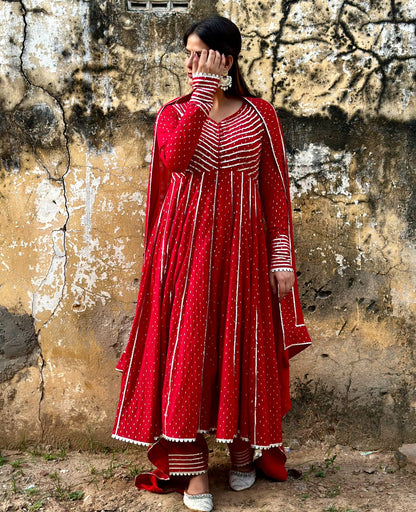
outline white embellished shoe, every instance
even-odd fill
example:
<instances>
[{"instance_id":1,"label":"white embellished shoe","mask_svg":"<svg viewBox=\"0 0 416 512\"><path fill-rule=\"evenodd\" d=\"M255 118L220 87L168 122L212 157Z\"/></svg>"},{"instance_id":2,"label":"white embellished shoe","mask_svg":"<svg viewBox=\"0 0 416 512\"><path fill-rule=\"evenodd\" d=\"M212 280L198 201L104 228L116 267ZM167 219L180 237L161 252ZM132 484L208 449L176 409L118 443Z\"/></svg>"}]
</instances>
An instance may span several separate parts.
<instances>
[{"instance_id":1,"label":"white embellished shoe","mask_svg":"<svg viewBox=\"0 0 416 512\"><path fill-rule=\"evenodd\" d=\"M183 497L183 501L185 506L190 510L194 512L211 512L213 509L213 496L209 493L194 495L190 495L184 492Z\"/></svg>"},{"instance_id":2,"label":"white embellished shoe","mask_svg":"<svg viewBox=\"0 0 416 512\"><path fill-rule=\"evenodd\" d=\"M248 489L254 485L256 478L256 470L254 469L249 472L242 472L231 468L229 475L229 484L232 489L236 491L240 491Z\"/></svg>"}]
</instances>

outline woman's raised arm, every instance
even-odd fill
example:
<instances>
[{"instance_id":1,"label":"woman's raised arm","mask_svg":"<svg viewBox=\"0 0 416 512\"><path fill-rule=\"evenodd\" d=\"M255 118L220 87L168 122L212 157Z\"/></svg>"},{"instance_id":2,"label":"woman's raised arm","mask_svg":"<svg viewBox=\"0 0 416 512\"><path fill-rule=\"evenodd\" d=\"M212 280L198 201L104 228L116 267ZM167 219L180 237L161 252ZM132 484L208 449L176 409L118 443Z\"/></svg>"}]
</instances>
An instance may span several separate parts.
<instances>
[{"instance_id":1,"label":"woman's raised arm","mask_svg":"<svg viewBox=\"0 0 416 512\"><path fill-rule=\"evenodd\" d=\"M225 57L218 52L203 50L199 58L195 52L192 56L192 85L193 91L184 114L181 116L175 107L171 105L164 108L159 117L157 124L157 141L162 162L171 171L185 171L198 143L203 125L212 108L214 101L214 96L218 88L221 74L225 64Z\"/></svg>"}]
</instances>

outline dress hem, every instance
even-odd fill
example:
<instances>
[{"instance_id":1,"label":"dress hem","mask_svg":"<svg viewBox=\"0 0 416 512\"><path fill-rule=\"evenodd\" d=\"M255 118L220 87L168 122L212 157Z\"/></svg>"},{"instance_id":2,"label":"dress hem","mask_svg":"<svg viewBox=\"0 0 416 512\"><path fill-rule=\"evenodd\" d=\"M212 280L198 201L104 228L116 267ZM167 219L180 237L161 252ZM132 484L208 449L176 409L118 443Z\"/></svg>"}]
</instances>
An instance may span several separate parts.
<instances>
[{"instance_id":1,"label":"dress hem","mask_svg":"<svg viewBox=\"0 0 416 512\"><path fill-rule=\"evenodd\" d=\"M196 440L196 438L176 438L168 436L164 434L161 434L159 437L169 441L178 442L189 442L187 443L195 442Z\"/></svg>"},{"instance_id":2,"label":"dress hem","mask_svg":"<svg viewBox=\"0 0 416 512\"><path fill-rule=\"evenodd\" d=\"M170 472L170 476L190 476L201 475L207 473L207 470L201 470L203 471L193 472Z\"/></svg>"},{"instance_id":3,"label":"dress hem","mask_svg":"<svg viewBox=\"0 0 416 512\"><path fill-rule=\"evenodd\" d=\"M146 446L150 446L154 443L144 442L128 438L123 437L116 434L112 434L112 438L116 439L117 440L132 443L138 445Z\"/></svg>"},{"instance_id":4,"label":"dress hem","mask_svg":"<svg viewBox=\"0 0 416 512\"><path fill-rule=\"evenodd\" d=\"M112 434L112 438L121 441L132 443L138 445L146 446L148 447L155 443L140 441L120 436L116 434ZM161 438L174 442L196 442L196 438L176 438L168 436L167 437L164 433L157 438L156 437L154 442L156 442ZM266 450L277 447L282 447L284 443L280 442L281 443L273 443L269 445L264 445L250 444L251 448L258 450ZM237 436L237 435L231 439L227 439L215 438L215 441L219 443L232 443ZM211 435L215 435L206 431L198 431L198 433ZM242 438L243 441L250 442L248 438Z\"/></svg>"}]
</instances>

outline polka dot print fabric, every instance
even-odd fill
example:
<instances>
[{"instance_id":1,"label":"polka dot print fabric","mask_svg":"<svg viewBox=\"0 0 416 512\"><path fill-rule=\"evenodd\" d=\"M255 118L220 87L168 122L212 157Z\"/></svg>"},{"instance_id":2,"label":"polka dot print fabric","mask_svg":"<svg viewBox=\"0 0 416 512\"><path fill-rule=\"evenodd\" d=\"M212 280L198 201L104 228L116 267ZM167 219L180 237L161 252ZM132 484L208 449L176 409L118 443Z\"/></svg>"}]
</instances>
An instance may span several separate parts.
<instances>
[{"instance_id":1,"label":"polka dot print fabric","mask_svg":"<svg viewBox=\"0 0 416 512\"><path fill-rule=\"evenodd\" d=\"M255 106L245 101L237 112L218 123L208 117L203 109L195 103L187 101L169 104L159 116L157 126L157 151L164 167L171 170L170 183L154 222L149 229L136 313L130 339L119 366L123 370L122 385L113 438L150 445L161 436L174 441L194 441L198 433L215 430L218 441L230 442L238 435L253 447L268 448L281 444L281 419L287 408L287 397L281 397L282 387L277 350L277 334L268 275L269 261L263 221L267 223L267 235L270 240L280 236L291 237L285 181L277 171L267 127ZM305 345L311 342L305 334Z\"/></svg>"}]
</instances>

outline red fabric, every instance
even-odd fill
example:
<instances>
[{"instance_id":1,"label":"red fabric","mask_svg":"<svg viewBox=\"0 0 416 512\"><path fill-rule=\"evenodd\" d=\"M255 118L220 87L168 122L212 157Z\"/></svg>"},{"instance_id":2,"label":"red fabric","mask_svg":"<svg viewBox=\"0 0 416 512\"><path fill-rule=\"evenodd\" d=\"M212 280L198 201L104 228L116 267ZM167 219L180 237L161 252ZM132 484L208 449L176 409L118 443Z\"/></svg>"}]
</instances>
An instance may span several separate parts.
<instances>
[{"instance_id":1,"label":"red fabric","mask_svg":"<svg viewBox=\"0 0 416 512\"><path fill-rule=\"evenodd\" d=\"M146 249L136 313L129 341L118 367L123 370L121 394L113 434L117 439L150 444L162 434L174 440L194 440L198 432L216 429L217 438L229 443L238 433L254 447L267 448L281 444L281 419L290 407L288 358L311 343L303 321L297 287L280 303L272 296L268 279L268 241L279 235L289 236L294 266L293 241L287 168L281 128L273 107L261 99L246 99L240 111L220 123L210 120L202 107L185 97L166 105L158 115L155 128L154 147L149 183L145 241ZM263 229L263 217L267 226L266 237Z\"/></svg>"},{"instance_id":2,"label":"red fabric","mask_svg":"<svg viewBox=\"0 0 416 512\"><path fill-rule=\"evenodd\" d=\"M262 455L259 459L256 460L256 466L266 475L274 480L281 481L287 481L287 471L285 467L286 456L282 448L276 447L269 450L263 450Z\"/></svg>"},{"instance_id":3,"label":"red fabric","mask_svg":"<svg viewBox=\"0 0 416 512\"><path fill-rule=\"evenodd\" d=\"M242 467L247 465L253 462L254 450L248 441L244 441L238 436L233 442L228 444L231 462L234 467Z\"/></svg>"},{"instance_id":4,"label":"red fabric","mask_svg":"<svg viewBox=\"0 0 416 512\"><path fill-rule=\"evenodd\" d=\"M264 168L269 169L268 177L261 181L267 186L262 187L262 202L265 215L269 223L267 235L270 242L279 232L271 218L283 219L280 215L275 215L280 206L274 201L281 201L281 196L276 192L284 186L284 198L287 204L287 224L292 257L293 268L295 269L295 262L288 168L283 133L280 121L273 106L266 101L259 98L246 98L245 101L253 105L259 114L266 129L266 136L262 159ZM152 158L150 169L149 180L145 232L145 248L155 222L159 214L171 177L171 171L179 166L177 161L168 162L168 166L164 165L163 156L159 151L157 123L166 108L171 105L176 104L188 103L186 113L179 121L177 126L181 133L187 125L192 127L192 137L188 137L187 143L191 142L188 155L197 144L199 135L206 118L204 111L196 105L188 102L191 96L187 95L173 101L162 107L158 114L154 136ZM275 309L275 321L282 324L284 335L284 349L288 351L289 359L309 346L311 341L305 325L300 303L297 279L295 285L290 293L284 298L279 307ZM184 137L184 144L179 152L178 157L186 146Z\"/></svg>"},{"instance_id":5,"label":"red fabric","mask_svg":"<svg viewBox=\"0 0 416 512\"><path fill-rule=\"evenodd\" d=\"M145 490L156 493L183 492L186 488L189 479L189 475L198 474L208 469L208 448L204 438L201 434L197 434L195 442L187 443L180 443L174 442L161 438L148 449L148 457L150 461L156 468L155 470L138 475L135 480L135 486L139 489ZM198 471L189 471L189 465L188 461L192 459L203 459L203 468L198 466ZM184 460L184 465L178 469L177 459ZM186 475L177 475L178 470Z\"/></svg>"},{"instance_id":6,"label":"red fabric","mask_svg":"<svg viewBox=\"0 0 416 512\"><path fill-rule=\"evenodd\" d=\"M190 455L203 453L206 463L206 468L208 465L208 450L205 439L199 433L195 443L174 443L162 438L149 448L148 453L148 457L151 462L156 468L155 470L138 475L135 480L135 486L139 489L161 494L176 492L182 493L186 490L189 479L189 476L172 475L170 471L169 462L169 454L172 458L175 454ZM261 457L255 461L256 468L262 471L268 477L278 481L285 481L287 478L287 471L285 467L286 456L281 448L277 447L268 450L264 450ZM246 441L236 438L229 446L231 461L236 467L241 466L240 462L244 459L244 462L252 460L254 451Z\"/></svg>"}]
</instances>

